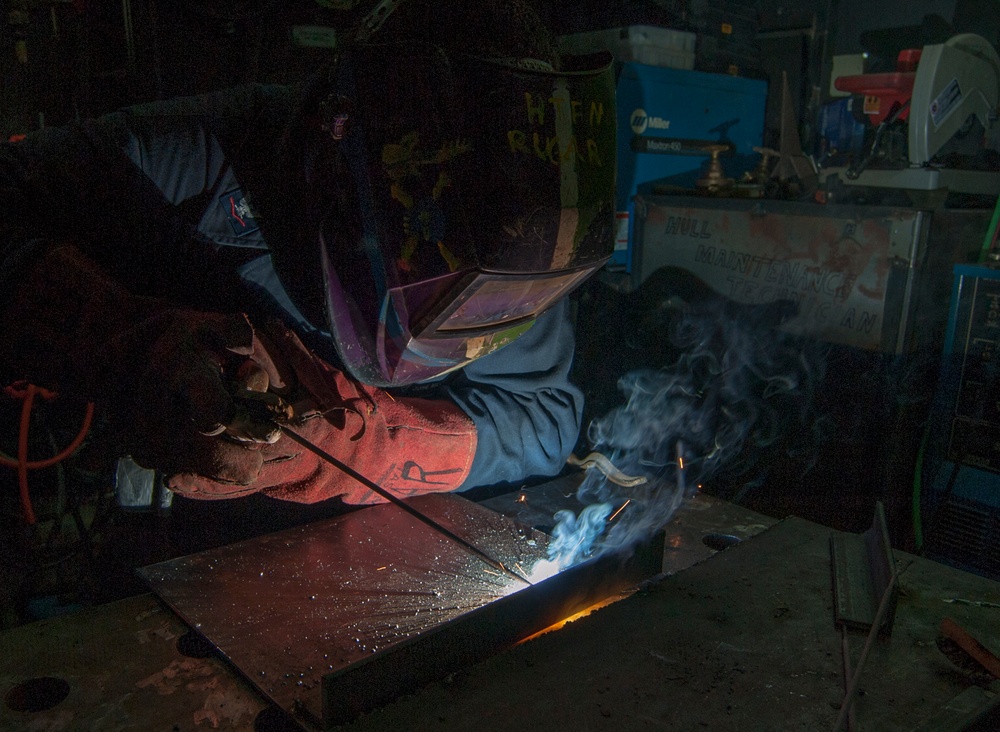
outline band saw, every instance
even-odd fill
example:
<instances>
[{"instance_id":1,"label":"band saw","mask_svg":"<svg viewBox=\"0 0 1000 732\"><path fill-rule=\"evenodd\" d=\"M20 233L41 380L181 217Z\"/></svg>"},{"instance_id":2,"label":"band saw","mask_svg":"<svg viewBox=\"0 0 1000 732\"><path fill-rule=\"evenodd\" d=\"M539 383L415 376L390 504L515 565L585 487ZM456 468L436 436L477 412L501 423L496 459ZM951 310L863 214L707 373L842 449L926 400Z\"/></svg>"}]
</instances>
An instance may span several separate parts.
<instances>
[{"instance_id":1,"label":"band saw","mask_svg":"<svg viewBox=\"0 0 1000 732\"><path fill-rule=\"evenodd\" d=\"M1000 58L991 44L979 35L966 33L954 36L945 42L899 52L894 72L842 76L834 80L835 89L864 97L864 113L875 129L866 152L848 167L827 168L823 175L836 176L847 185L929 191L944 189L958 193L993 195L1000 193L1000 177L996 173L996 155L1000 154L1000 127L997 108L1000 103Z\"/></svg>"}]
</instances>

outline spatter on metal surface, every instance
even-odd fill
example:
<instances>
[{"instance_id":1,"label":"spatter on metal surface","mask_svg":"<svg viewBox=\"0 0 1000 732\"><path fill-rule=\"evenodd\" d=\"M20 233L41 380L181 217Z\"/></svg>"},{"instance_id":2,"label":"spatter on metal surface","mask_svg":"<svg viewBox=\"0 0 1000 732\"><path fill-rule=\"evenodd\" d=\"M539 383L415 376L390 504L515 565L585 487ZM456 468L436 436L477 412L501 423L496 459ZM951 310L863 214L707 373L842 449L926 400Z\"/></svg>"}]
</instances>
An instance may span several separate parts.
<instances>
[{"instance_id":1,"label":"spatter on metal surface","mask_svg":"<svg viewBox=\"0 0 1000 732\"><path fill-rule=\"evenodd\" d=\"M282 708L322 720L321 679L522 588L526 587L392 505L379 505L327 520L147 567L140 571L155 593L220 650L262 692ZM545 555L547 536L455 495L429 495L414 500L414 506L523 574Z\"/></svg>"}]
</instances>

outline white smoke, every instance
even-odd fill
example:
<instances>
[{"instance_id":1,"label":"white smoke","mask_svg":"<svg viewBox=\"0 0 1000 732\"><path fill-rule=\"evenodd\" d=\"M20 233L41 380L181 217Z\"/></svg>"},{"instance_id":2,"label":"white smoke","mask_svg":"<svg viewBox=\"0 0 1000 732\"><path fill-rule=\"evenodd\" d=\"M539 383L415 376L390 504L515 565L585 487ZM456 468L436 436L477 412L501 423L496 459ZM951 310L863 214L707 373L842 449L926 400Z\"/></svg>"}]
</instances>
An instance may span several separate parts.
<instances>
[{"instance_id":1,"label":"white smoke","mask_svg":"<svg viewBox=\"0 0 1000 732\"><path fill-rule=\"evenodd\" d=\"M624 402L588 425L587 441L625 474L647 478L643 485L627 488L611 483L595 470L589 471L576 496L586 507L578 517L569 511L558 513L548 560L565 568L599 551L629 549L664 527L684 500L722 471L747 472L756 456L790 432L808 434L815 425L811 399L817 382L822 376L823 348L810 353L799 343L755 319L751 311L718 300L692 308L665 310L670 319L667 329L676 357L671 364L658 368L641 368L628 372L617 381ZM744 482L744 491L764 479L759 472ZM766 313L773 322L773 309Z\"/></svg>"}]
</instances>

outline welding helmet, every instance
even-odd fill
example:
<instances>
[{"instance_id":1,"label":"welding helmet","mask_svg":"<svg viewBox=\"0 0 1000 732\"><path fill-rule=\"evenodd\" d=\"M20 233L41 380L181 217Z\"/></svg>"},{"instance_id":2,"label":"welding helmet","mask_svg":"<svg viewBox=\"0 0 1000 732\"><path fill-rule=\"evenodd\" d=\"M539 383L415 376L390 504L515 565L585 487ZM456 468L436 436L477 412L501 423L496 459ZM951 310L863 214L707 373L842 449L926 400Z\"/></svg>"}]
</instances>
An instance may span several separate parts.
<instances>
[{"instance_id":1,"label":"welding helmet","mask_svg":"<svg viewBox=\"0 0 1000 732\"><path fill-rule=\"evenodd\" d=\"M319 238L328 323L342 362L357 379L379 386L398 386L431 380L509 344L531 327L536 318L605 264L613 249L615 166L615 101L611 59L606 54L556 72L546 63L528 60L477 58L418 43L357 45L337 61L334 93L323 103L324 127L335 141L342 170L338 197Z\"/></svg>"}]
</instances>

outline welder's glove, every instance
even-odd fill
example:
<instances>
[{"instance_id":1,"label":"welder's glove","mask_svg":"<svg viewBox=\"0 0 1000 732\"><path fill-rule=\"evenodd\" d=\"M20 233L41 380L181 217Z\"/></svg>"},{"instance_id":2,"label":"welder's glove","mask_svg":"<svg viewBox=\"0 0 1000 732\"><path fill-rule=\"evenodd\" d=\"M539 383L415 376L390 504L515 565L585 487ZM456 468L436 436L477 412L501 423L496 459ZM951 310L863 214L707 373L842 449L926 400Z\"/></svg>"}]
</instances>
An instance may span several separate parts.
<instances>
[{"instance_id":1,"label":"welder's glove","mask_svg":"<svg viewBox=\"0 0 1000 732\"><path fill-rule=\"evenodd\" d=\"M295 415L283 424L396 496L404 497L431 492L446 492L459 488L469 473L477 443L474 423L460 408L448 401L396 397L381 389L361 384L312 354L289 330L271 326L267 332L279 356L290 365L299 389L285 397L296 406ZM221 437L215 444L216 465L229 467L229 475L210 472L178 474L168 477L168 486L177 493L194 498L222 498L258 491L279 499L307 504L338 496L348 504L375 504L385 499L287 437L282 435L275 443L238 443ZM232 480L231 475L257 473L250 481Z\"/></svg>"},{"instance_id":2,"label":"welder's glove","mask_svg":"<svg viewBox=\"0 0 1000 732\"><path fill-rule=\"evenodd\" d=\"M286 387L284 371L244 315L207 313L173 307L161 300L133 296L72 244L51 245L20 276L18 286L0 306L0 329L6 348L3 366L21 378L94 401L98 409L99 439L91 441L90 450L106 459L128 454L142 466L167 472L212 471L225 479L247 484L257 473L238 465L217 465L215 447L219 434L228 433L239 439L266 442L278 438L273 426L247 418L244 401L233 397L233 386L243 379L247 388L278 391ZM248 362L257 376L246 377Z\"/></svg>"}]
</instances>

